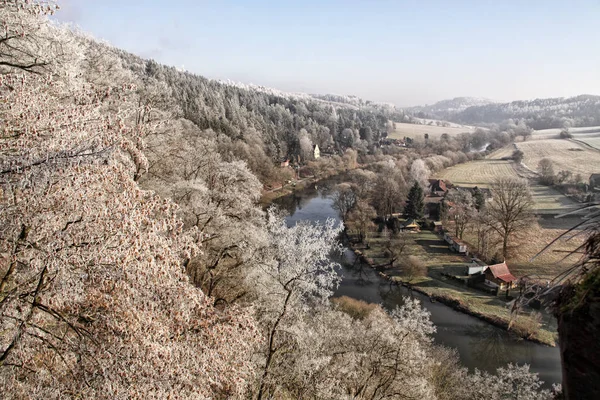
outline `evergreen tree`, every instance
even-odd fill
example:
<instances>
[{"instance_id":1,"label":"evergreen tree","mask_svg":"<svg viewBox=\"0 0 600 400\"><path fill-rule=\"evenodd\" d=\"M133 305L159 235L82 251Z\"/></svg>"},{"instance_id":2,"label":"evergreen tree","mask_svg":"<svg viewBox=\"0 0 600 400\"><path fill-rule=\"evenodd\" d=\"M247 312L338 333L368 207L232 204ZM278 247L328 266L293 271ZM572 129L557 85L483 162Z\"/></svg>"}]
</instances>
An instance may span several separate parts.
<instances>
[{"instance_id":1,"label":"evergreen tree","mask_svg":"<svg viewBox=\"0 0 600 400\"><path fill-rule=\"evenodd\" d=\"M477 210L479 211L484 207L485 203L485 197L483 193L478 187L474 187L472 190L472 196L474 201L474 205Z\"/></svg>"},{"instance_id":2,"label":"evergreen tree","mask_svg":"<svg viewBox=\"0 0 600 400\"><path fill-rule=\"evenodd\" d=\"M423 190L419 183L415 182L411 188L409 192L404 212L407 218L418 219L423 218L424 208L424 195Z\"/></svg>"}]
</instances>

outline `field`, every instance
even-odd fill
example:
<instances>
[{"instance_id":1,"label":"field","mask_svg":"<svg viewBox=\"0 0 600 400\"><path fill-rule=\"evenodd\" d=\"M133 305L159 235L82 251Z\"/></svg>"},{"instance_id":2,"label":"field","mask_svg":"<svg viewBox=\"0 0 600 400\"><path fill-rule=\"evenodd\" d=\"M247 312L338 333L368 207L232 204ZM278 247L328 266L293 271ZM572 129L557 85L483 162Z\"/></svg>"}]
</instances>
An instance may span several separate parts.
<instances>
[{"instance_id":1,"label":"field","mask_svg":"<svg viewBox=\"0 0 600 400\"><path fill-rule=\"evenodd\" d=\"M513 146L508 146L489 155L486 159L460 164L443 170L435 174L435 178L447 180L458 186L489 188L495 179L502 177L512 177L531 178L535 176L531 171L521 167L509 160L502 160L502 158L510 156L514 150ZM579 204L563 195L551 187L541 185L530 180L530 186L535 204L534 211L538 214L558 214L579 207ZM524 144L526 148L526 156L535 157L535 151L541 152L535 145L544 146L544 141L518 143L519 149ZM600 163L600 152L589 150L573 152L578 154L585 153L587 158L591 155L596 157ZM581 146L565 140L547 140L551 142L564 142L572 146ZM554 223L553 227L561 224L561 220ZM560 170L555 162L556 173ZM534 165L527 165L532 169L538 166ZM585 168L593 168L594 163L591 163L592 167ZM558 152L553 158L557 157Z\"/></svg>"},{"instance_id":2,"label":"field","mask_svg":"<svg viewBox=\"0 0 600 400\"><path fill-rule=\"evenodd\" d=\"M600 126L593 127L582 127L570 128L569 131L576 139L586 136L600 135ZM554 129L537 130L533 132L532 137L534 139L541 139L539 140L548 139L559 138L559 135L562 129L557 128Z\"/></svg>"},{"instance_id":3,"label":"field","mask_svg":"<svg viewBox=\"0 0 600 400\"><path fill-rule=\"evenodd\" d=\"M518 177L520 176L513 162L509 160L503 159L511 156L515 148L511 146L507 146L492 153L482 160L473 161L453 166L445 169L435 174L434 178L448 180L455 185L460 186L466 186L470 187L475 186L486 188L496 179L502 177Z\"/></svg>"},{"instance_id":4,"label":"field","mask_svg":"<svg viewBox=\"0 0 600 400\"><path fill-rule=\"evenodd\" d=\"M457 165L443 170L435 174L435 178L447 180L458 186L477 186L481 188L487 188L496 179L502 177L510 177L508 176L519 177L515 169L512 161L493 159L484 159L486 160L473 161L466 163Z\"/></svg>"},{"instance_id":5,"label":"field","mask_svg":"<svg viewBox=\"0 0 600 400\"><path fill-rule=\"evenodd\" d=\"M592 147L598 150L600 150L600 135L598 136L584 136L586 137L580 136L575 136L575 140L579 142L583 142L584 144Z\"/></svg>"},{"instance_id":6,"label":"field","mask_svg":"<svg viewBox=\"0 0 600 400\"><path fill-rule=\"evenodd\" d=\"M429 134L430 139L438 139L445 133L452 135L468 132L472 132L477 128L470 126L463 126L454 124L449 127L443 127L435 125L401 123L395 122L396 129L392 133L388 134L390 138L397 139L402 139L405 137L409 137L415 139L424 139L424 135Z\"/></svg>"},{"instance_id":7,"label":"field","mask_svg":"<svg viewBox=\"0 0 600 400\"><path fill-rule=\"evenodd\" d=\"M541 159L547 158L553 161L555 174L564 169L570 171L575 175L580 173L586 181L590 174L597 173L600 167L600 151L589 147L586 145L571 140L553 139L546 140L533 140L525 142L517 143L517 147L524 152L524 156L523 163L532 170L536 170Z\"/></svg>"}]
</instances>

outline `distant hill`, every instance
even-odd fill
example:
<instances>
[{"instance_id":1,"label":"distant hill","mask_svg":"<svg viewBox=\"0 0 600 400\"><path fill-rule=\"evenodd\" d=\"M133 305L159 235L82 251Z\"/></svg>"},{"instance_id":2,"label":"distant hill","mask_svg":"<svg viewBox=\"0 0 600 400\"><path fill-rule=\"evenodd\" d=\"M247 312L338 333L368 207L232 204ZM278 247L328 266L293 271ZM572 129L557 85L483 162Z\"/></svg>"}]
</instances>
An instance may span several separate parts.
<instances>
[{"instance_id":1,"label":"distant hill","mask_svg":"<svg viewBox=\"0 0 600 400\"><path fill-rule=\"evenodd\" d=\"M418 117L425 118L431 118L445 120L471 107L483 106L495 103L492 100L483 98L467 97L458 97L451 99L443 100L430 105L411 107L405 110Z\"/></svg>"},{"instance_id":2,"label":"distant hill","mask_svg":"<svg viewBox=\"0 0 600 400\"><path fill-rule=\"evenodd\" d=\"M580 95L575 97L565 98L550 98L525 101L515 101L508 103L495 103L488 100L464 97L441 101L430 106L416 107L405 109L417 117L442 119L458 123L471 125L492 124L500 124L510 119L515 120L522 120L530 127L536 130L567 127L592 126L600 125L600 96L590 95Z\"/></svg>"}]
</instances>

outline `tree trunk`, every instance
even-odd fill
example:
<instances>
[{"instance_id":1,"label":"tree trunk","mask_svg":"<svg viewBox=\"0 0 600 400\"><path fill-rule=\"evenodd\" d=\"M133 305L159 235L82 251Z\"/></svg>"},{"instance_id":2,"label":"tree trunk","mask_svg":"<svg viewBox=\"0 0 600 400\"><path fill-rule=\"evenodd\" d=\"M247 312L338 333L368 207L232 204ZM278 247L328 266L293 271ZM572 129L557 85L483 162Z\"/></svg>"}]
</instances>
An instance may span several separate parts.
<instances>
[{"instance_id":1,"label":"tree trunk","mask_svg":"<svg viewBox=\"0 0 600 400\"><path fill-rule=\"evenodd\" d=\"M503 237L503 245L502 252L504 259L506 259L508 251L508 234L504 234Z\"/></svg>"},{"instance_id":2,"label":"tree trunk","mask_svg":"<svg viewBox=\"0 0 600 400\"><path fill-rule=\"evenodd\" d=\"M565 399L600 399L600 339L600 289L592 288L582 299L578 300L573 287L564 288L559 303L559 311L557 311L559 339L563 376L563 391Z\"/></svg>"},{"instance_id":3,"label":"tree trunk","mask_svg":"<svg viewBox=\"0 0 600 400\"><path fill-rule=\"evenodd\" d=\"M275 350L274 343L275 335L278 331L277 330L280 323L283 318L286 314L289 301L291 297L292 291L288 289L288 291L281 313L280 313L270 331L269 338L269 343L267 357L261 380L257 397L257 400L262 400L266 387L266 380L268 376L269 370Z\"/></svg>"}]
</instances>

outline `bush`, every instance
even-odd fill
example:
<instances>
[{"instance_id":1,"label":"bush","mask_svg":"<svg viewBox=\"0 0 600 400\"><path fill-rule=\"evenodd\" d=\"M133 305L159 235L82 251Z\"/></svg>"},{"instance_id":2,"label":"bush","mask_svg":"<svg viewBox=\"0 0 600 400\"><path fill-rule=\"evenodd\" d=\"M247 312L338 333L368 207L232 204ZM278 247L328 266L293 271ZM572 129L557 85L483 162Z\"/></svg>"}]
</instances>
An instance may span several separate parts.
<instances>
[{"instance_id":1,"label":"bush","mask_svg":"<svg viewBox=\"0 0 600 400\"><path fill-rule=\"evenodd\" d=\"M515 150L512 155L512 158L515 162L519 163L523 160L524 154L521 150Z\"/></svg>"},{"instance_id":2,"label":"bush","mask_svg":"<svg viewBox=\"0 0 600 400\"><path fill-rule=\"evenodd\" d=\"M564 129L560 132L559 137L562 139L568 139L573 138L573 135L567 130L569 129Z\"/></svg>"},{"instance_id":3,"label":"bush","mask_svg":"<svg viewBox=\"0 0 600 400\"><path fill-rule=\"evenodd\" d=\"M427 276L427 268L423 261L416 257L411 255L402 260L400 267L401 273L409 282L418 277L423 277Z\"/></svg>"},{"instance_id":4,"label":"bush","mask_svg":"<svg viewBox=\"0 0 600 400\"><path fill-rule=\"evenodd\" d=\"M351 298L347 296L342 296L338 298L332 298L331 301L340 310L351 316L352 318L357 319L363 319L367 317L373 309L374 309L379 305L372 303L368 303L364 301Z\"/></svg>"}]
</instances>

